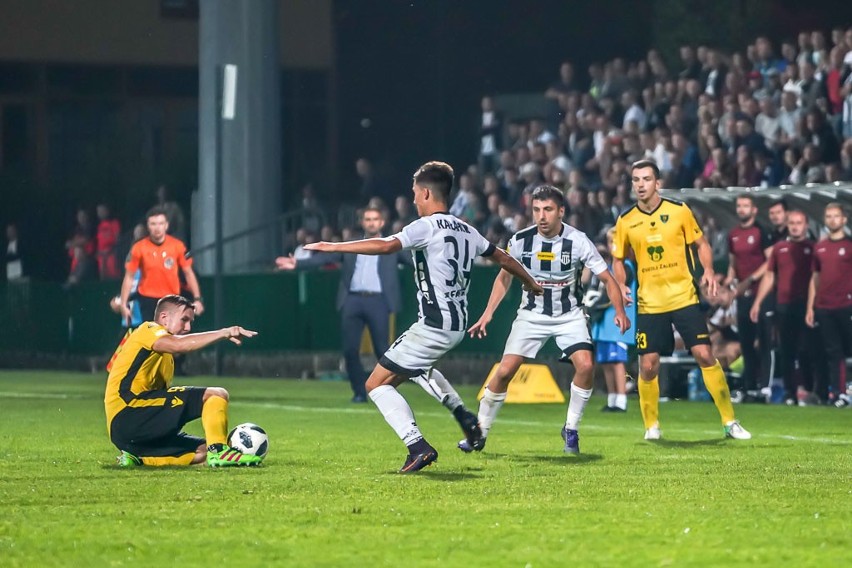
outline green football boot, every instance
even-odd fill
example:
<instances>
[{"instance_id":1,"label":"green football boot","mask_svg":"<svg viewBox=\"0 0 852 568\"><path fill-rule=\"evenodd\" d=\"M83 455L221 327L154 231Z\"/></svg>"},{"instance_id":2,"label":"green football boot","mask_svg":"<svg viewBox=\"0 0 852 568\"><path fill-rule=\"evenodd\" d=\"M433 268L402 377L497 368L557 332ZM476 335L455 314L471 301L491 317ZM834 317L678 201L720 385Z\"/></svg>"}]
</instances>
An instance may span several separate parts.
<instances>
[{"instance_id":1,"label":"green football boot","mask_svg":"<svg viewBox=\"0 0 852 568\"><path fill-rule=\"evenodd\" d=\"M116 457L117 465L120 467L127 468L139 466L144 465L141 459L125 451L121 451L119 455Z\"/></svg>"},{"instance_id":2,"label":"green football boot","mask_svg":"<svg viewBox=\"0 0 852 568\"><path fill-rule=\"evenodd\" d=\"M255 455L246 454L224 445L218 444L208 446L207 459L207 465L210 467L251 466L256 466L262 464L263 458Z\"/></svg>"}]
</instances>

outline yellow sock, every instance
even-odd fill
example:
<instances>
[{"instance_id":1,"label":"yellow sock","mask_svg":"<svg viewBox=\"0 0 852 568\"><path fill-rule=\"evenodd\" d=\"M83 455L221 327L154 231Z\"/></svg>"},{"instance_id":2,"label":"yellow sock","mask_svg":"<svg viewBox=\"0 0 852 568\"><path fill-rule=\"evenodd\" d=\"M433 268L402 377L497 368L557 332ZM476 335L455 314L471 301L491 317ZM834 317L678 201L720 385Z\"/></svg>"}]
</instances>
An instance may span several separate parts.
<instances>
[{"instance_id":1,"label":"yellow sock","mask_svg":"<svg viewBox=\"0 0 852 568\"><path fill-rule=\"evenodd\" d=\"M724 372L718 361L713 366L704 368L702 366L701 371L706 389L711 395L720 414L723 425L735 420L734 410L732 404L729 389Z\"/></svg>"},{"instance_id":2,"label":"yellow sock","mask_svg":"<svg viewBox=\"0 0 852 568\"><path fill-rule=\"evenodd\" d=\"M660 396L658 376L650 380L645 380L640 378L638 382L638 389L640 401L640 407L643 420L646 429L650 428L659 422L659 394Z\"/></svg>"},{"instance_id":3,"label":"yellow sock","mask_svg":"<svg viewBox=\"0 0 852 568\"><path fill-rule=\"evenodd\" d=\"M140 458L145 466L151 466L155 467L166 466L187 466L191 464L195 456L194 452L175 457L144 457Z\"/></svg>"},{"instance_id":4,"label":"yellow sock","mask_svg":"<svg viewBox=\"0 0 852 568\"><path fill-rule=\"evenodd\" d=\"M222 397L216 396L212 396L204 402L202 409L202 414L201 418L207 444L226 444L227 426L227 411L228 401Z\"/></svg>"}]
</instances>

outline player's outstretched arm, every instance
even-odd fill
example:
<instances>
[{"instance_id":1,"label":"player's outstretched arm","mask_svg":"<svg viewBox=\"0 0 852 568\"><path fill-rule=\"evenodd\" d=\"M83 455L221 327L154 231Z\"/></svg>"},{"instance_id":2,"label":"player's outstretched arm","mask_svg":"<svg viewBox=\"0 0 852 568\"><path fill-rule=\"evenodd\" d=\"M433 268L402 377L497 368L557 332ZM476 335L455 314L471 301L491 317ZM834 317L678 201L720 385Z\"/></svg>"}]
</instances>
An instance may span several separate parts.
<instances>
[{"instance_id":1,"label":"player's outstretched arm","mask_svg":"<svg viewBox=\"0 0 852 568\"><path fill-rule=\"evenodd\" d=\"M379 255L391 254L402 250L402 244L396 237L385 237L335 243L322 241L305 245L305 250L309 250L325 252L354 253L358 254Z\"/></svg>"},{"instance_id":2,"label":"player's outstretched arm","mask_svg":"<svg viewBox=\"0 0 852 568\"><path fill-rule=\"evenodd\" d=\"M475 324L467 330L471 337L477 337L481 338L487 335L486 327L493 317L494 313L506 294L512 281L512 275L502 268L496 276L488 302L486 307L479 319Z\"/></svg>"},{"instance_id":3,"label":"player's outstretched arm","mask_svg":"<svg viewBox=\"0 0 852 568\"><path fill-rule=\"evenodd\" d=\"M250 338L257 335L256 331L247 330L239 326L232 326L218 330L180 336L172 335L165 335L157 339L152 346L154 352L177 354L186 353L202 349L218 341L227 340L241 346L243 338Z\"/></svg>"},{"instance_id":4,"label":"player's outstretched arm","mask_svg":"<svg viewBox=\"0 0 852 568\"><path fill-rule=\"evenodd\" d=\"M525 290L530 291L537 295L543 294L543 289L517 260L501 249L496 249L490 258L502 268L521 281Z\"/></svg>"}]
</instances>

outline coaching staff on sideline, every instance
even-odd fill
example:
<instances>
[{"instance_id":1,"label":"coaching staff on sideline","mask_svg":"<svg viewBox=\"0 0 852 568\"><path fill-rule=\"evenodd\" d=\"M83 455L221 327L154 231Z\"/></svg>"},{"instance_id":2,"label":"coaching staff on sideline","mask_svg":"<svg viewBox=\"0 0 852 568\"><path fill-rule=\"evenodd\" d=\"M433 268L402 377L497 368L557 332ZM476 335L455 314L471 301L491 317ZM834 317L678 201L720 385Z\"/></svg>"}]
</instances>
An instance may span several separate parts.
<instances>
[{"instance_id":1,"label":"coaching staff on sideline","mask_svg":"<svg viewBox=\"0 0 852 568\"><path fill-rule=\"evenodd\" d=\"M137 296L143 319L152 318L159 298L169 295L180 295L179 267L183 272L188 289L192 296L195 315L201 315L204 310L199 284L192 267L193 262L190 254L183 242L167 233L168 223L165 211L158 207L154 207L146 214L148 237L136 242L132 247L125 263L125 275L121 286L120 303L122 317L127 321L131 316L131 310L128 303L136 270L142 270L137 290Z\"/></svg>"},{"instance_id":2,"label":"coaching staff on sideline","mask_svg":"<svg viewBox=\"0 0 852 568\"><path fill-rule=\"evenodd\" d=\"M378 360L388 349L390 313L398 313L401 304L398 265L414 266L411 255L407 250L388 255L371 255L315 252L311 257L298 260L292 257L277 257L276 266L281 270L314 269L332 263L342 264L340 281L337 298L337 307L341 314L344 359L347 373L353 393L352 402L363 403L367 401L365 385L367 374L360 360L360 344L365 325L369 328L375 356ZM365 238L380 237L385 221L382 210L368 207L362 212L361 225Z\"/></svg>"}]
</instances>

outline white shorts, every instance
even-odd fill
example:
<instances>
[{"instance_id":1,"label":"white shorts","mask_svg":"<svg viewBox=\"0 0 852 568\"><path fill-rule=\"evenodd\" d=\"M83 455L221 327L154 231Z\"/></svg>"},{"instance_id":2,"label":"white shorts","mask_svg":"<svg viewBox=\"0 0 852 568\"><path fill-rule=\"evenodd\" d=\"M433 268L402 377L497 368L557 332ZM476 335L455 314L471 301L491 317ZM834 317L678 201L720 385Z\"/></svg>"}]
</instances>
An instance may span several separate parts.
<instances>
[{"instance_id":1,"label":"white shorts","mask_svg":"<svg viewBox=\"0 0 852 568\"><path fill-rule=\"evenodd\" d=\"M434 328L417 321L409 329L402 333L379 360L381 365L399 375L411 378L424 373L431 369L440 358L463 340L466 331L451 331Z\"/></svg>"},{"instance_id":2,"label":"white shorts","mask_svg":"<svg viewBox=\"0 0 852 568\"><path fill-rule=\"evenodd\" d=\"M549 338L554 338L558 347L564 355L559 360L568 361L571 354L579 350L593 350L588 321L584 312L580 309L575 309L566 314L555 318L534 313L528 310L520 310L512 326L504 351L504 355L518 355L528 358L534 358Z\"/></svg>"}]
</instances>

